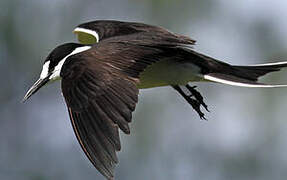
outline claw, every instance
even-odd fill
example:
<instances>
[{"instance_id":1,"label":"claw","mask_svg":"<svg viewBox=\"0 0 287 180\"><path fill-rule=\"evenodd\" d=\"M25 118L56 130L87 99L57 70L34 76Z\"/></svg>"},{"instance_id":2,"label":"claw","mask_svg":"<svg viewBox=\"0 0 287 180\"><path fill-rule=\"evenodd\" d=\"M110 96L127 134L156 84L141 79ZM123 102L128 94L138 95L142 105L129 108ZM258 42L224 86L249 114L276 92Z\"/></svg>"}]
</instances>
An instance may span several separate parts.
<instances>
[{"instance_id":1,"label":"claw","mask_svg":"<svg viewBox=\"0 0 287 180\"><path fill-rule=\"evenodd\" d=\"M195 89L197 86L191 86L187 84L186 87L190 92L192 97L193 95L197 101L198 99L198 101L206 110L206 111L210 112L207 105L205 103L201 94Z\"/></svg>"},{"instance_id":2,"label":"claw","mask_svg":"<svg viewBox=\"0 0 287 180\"><path fill-rule=\"evenodd\" d=\"M198 114L199 115L201 119L207 120L204 114L200 109L201 104L209 113L209 109L208 111L207 106L203 101L203 98L199 92L195 90L196 86L190 87L192 86L186 85L186 86L189 91L190 91L191 95L186 95L182 89L177 85L173 86L172 86L175 90L179 92L184 98L192 107ZM195 99L191 98L194 97Z\"/></svg>"}]
</instances>

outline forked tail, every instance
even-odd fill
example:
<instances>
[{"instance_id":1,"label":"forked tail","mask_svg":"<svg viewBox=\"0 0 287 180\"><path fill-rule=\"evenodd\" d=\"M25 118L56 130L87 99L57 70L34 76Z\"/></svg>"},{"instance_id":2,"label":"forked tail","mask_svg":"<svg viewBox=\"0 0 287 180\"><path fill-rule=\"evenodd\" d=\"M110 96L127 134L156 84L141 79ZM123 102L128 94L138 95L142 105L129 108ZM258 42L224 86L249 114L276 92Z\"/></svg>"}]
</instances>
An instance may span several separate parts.
<instances>
[{"instance_id":1,"label":"forked tail","mask_svg":"<svg viewBox=\"0 0 287 180\"><path fill-rule=\"evenodd\" d=\"M258 82L258 78L267 74L271 72L280 71L282 68L287 67L287 62L278 62L276 63L260 64L256 65L242 66L231 66L229 71L225 73L226 72L211 72L204 75L203 77L207 80L216 82L235 86L248 87L287 87L287 84L266 84L260 83Z\"/></svg>"}]
</instances>

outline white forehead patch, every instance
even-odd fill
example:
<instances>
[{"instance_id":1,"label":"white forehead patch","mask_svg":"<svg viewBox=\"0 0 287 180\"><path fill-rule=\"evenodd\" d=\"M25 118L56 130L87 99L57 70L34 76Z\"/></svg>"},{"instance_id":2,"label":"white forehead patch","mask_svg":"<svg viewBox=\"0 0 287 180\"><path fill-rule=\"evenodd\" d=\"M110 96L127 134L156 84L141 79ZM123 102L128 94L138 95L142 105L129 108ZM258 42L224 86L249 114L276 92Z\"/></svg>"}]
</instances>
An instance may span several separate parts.
<instances>
[{"instance_id":1,"label":"white forehead patch","mask_svg":"<svg viewBox=\"0 0 287 180\"><path fill-rule=\"evenodd\" d=\"M54 69L51 76L48 78L51 80L56 80L60 78L60 75L61 69L65 61L68 57L73 55L87 50L91 48L91 46L82 46L84 47L79 47L77 48L61 60Z\"/></svg>"},{"instance_id":2,"label":"white forehead patch","mask_svg":"<svg viewBox=\"0 0 287 180\"><path fill-rule=\"evenodd\" d=\"M43 66L42 71L40 75L40 79L43 79L48 76L48 73L50 61L46 61Z\"/></svg>"},{"instance_id":3,"label":"white forehead patch","mask_svg":"<svg viewBox=\"0 0 287 180\"><path fill-rule=\"evenodd\" d=\"M74 32L80 32L89 34L95 37L97 42L99 42L99 36L97 32L92 30L79 27L76 27L74 30Z\"/></svg>"}]
</instances>

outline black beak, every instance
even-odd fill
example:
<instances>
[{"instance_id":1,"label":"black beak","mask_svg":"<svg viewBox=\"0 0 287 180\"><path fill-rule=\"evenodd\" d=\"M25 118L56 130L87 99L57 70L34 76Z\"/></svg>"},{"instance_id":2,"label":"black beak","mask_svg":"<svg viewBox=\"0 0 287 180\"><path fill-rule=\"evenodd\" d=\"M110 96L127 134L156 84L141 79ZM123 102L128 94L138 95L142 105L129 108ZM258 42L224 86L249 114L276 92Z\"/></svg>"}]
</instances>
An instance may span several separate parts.
<instances>
[{"instance_id":1,"label":"black beak","mask_svg":"<svg viewBox=\"0 0 287 180\"><path fill-rule=\"evenodd\" d=\"M24 102L35 93L43 86L49 81L49 77L45 77L47 78L41 79L41 78L36 81L33 85L28 91L24 97L22 101L23 102Z\"/></svg>"}]
</instances>

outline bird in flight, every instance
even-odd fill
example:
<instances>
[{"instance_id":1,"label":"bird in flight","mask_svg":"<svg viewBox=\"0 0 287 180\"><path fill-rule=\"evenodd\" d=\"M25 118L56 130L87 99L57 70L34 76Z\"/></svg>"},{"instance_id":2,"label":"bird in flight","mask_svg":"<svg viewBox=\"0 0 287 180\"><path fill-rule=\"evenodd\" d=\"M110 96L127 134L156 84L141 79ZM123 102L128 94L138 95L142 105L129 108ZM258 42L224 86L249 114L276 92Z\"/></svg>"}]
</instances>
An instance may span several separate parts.
<instances>
[{"instance_id":1,"label":"bird in flight","mask_svg":"<svg viewBox=\"0 0 287 180\"><path fill-rule=\"evenodd\" d=\"M150 88L164 86L170 86L184 98L198 114L200 118L205 119L202 109L209 110L201 94L197 91L195 86L191 86L187 83L200 81L209 82L214 82L243 87L287 87L287 85L279 84L265 84L258 82L258 78L271 72L278 71L287 66L287 62L282 62L254 65L238 66L228 64L195 51L193 47L196 41L188 37L173 33L161 27L133 22L125 22L109 20L100 20L80 24L74 30L80 43L66 43L55 48L45 59L40 77L25 95L24 101L49 82L61 80L62 92L66 102L71 122L76 136L87 157L100 173L108 179L114 179L114 167L119 162L116 154L121 148L119 129L128 135L130 131L129 124L132 119L132 113L135 109L138 99L139 89Z\"/></svg>"}]
</instances>

